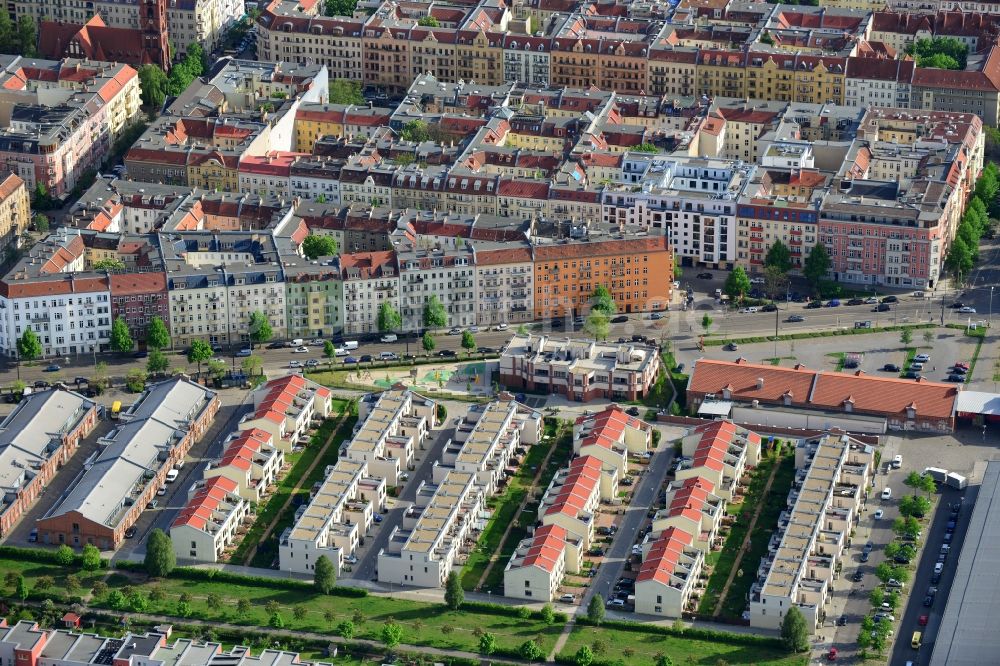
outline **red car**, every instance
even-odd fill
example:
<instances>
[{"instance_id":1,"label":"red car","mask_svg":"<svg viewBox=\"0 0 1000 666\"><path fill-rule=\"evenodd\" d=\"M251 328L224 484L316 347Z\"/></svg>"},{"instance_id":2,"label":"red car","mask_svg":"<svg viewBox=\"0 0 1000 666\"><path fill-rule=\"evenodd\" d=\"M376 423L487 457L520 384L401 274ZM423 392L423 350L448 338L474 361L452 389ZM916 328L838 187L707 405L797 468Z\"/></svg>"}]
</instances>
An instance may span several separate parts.
<instances>
[{"instance_id":1,"label":"red car","mask_svg":"<svg viewBox=\"0 0 1000 666\"><path fill-rule=\"evenodd\" d=\"M961 368L967 371L969 368L969 364L964 362L958 362L954 364L954 367L959 368Z\"/></svg>"},{"instance_id":2,"label":"red car","mask_svg":"<svg viewBox=\"0 0 1000 666\"><path fill-rule=\"evenodd\" d=\"M928 615L925 614L918 617L918 625L923 627L927 625L928 621Z\"/></svg>"}]
</instances>

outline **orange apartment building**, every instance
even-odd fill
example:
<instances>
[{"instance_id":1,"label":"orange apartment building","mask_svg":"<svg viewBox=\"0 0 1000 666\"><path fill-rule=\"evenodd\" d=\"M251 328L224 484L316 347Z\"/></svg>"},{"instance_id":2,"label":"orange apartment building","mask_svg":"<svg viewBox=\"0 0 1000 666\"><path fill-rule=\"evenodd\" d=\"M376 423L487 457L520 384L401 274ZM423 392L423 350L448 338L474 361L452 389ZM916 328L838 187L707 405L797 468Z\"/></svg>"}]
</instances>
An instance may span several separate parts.
<instances>
[{"instance_id":1,"label":"orange apartment building","mask_svg":"<svg viewBox=\"0 0 1000 666\"><path fill-rule=\"evenodd\" d=\"M536 320L583 315L589 310L589 297L598 286L603 285L610 291L621 313L630 313L666 310L671 297L674 263L673 254L666 237L598 240L594 241L537 245L533 247L535 295L534 304Z\"/></svg>"}]
</instances>

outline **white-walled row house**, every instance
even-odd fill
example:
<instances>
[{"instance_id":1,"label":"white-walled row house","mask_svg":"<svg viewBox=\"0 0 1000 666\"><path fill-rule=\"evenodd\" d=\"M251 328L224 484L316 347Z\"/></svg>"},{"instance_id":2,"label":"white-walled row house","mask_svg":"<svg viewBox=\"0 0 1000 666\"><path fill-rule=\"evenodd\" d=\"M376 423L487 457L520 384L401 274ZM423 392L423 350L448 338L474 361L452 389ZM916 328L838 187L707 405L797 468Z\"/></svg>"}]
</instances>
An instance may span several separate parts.
<instances>
[{"instance_id":1,"label":"white-walled row house","mask_svg":"<svg viewBox=\"0 0 1000 666\"><path fill-rule=\"evenodd\" d=\"M173 521L169 531L175 555L179 561L213 563L225 560L226 551L234 545L240 529L249 516L249 503L239 495L237 482L222 476L200 481L192 488L188 502Z\"/></svg>"}]
</instances>

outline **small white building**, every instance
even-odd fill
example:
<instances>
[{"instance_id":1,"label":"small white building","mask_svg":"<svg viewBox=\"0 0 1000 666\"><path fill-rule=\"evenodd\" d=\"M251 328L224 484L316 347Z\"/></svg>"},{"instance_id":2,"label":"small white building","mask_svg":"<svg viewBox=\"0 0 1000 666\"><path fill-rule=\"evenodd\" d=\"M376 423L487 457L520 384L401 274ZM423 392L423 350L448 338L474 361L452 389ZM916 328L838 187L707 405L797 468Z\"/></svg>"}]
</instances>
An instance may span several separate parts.
<instances>
[{"instance_id":1,"label":"small white building","mask_svg":"<svg viewBox=\"0 0 1000 666\"><path fill-rule=\"evenodd\" d=\"M554 524L537 528L533 536L524 540L519 544L504 570L504 596L529 600L549 602L555 598L563 577L566 571L566 540L568 536L564 528Z\"/></svg>"},{"instance_id":2,"label":"small white building","mask_svg":"<svg viewBox=\"0 0 1000 666\"><path fill-rule=\"evenodd\" d=\"M635 582L635 612L644 614L680 618L686 609L704 562L704 554L693 546L693 535L672 527L662 533L652 545L645 557Z\"/></svg>"},{"instance_id":3,"label":"small white building","mask_svg":"<svg viewBox=\"0 0 1000 666\"><path fill-rule=\"evenodd\" d=\"M762 441L760 435L725 420L718 420L691 430L681 441L683 455L692 459L690 463L677 470L676 479L683 480L692 477L704 477L713 484L713 492L727 501L732 501L735 491L748 468L752 468L759 464Z\"/></svg>"},{"instance_id":4,"label":"small white building","mask_svg":"<svg viewBox=\"0 0 1000 666\"><path fill-rule=\"evenodd\" d=\"M648 452L652 445L652 426L637 418L629 415L618 406L612 405L597 413L579 416L574 424L573 435L574 454L585 456L593 456L601 460L605 466L617 469L619 477L623 477L627 471L627 458L629 453L636 455Z\"/></svg>"},{"instance_id":5,"label":"small white building","mask_svg":"<svg viewBox=\"0 0 1000 666\"><path fill-rule=\"evenodd\" d=\"M617 478L613 478L607 488L607 492L602 492L602 462L591 456L583 456L573 460L568 468L561 470L556 474L542 499L540 509L542 525L558 525L564 528L570 538L579 539L585 550L591 546L594 529L594 519L602 496L609 499L614 496L617 489Z\"/></svg>"},{"instance_id":6,"label":"small white building","mask_svg":"<svg viewBox=\"0 0 1000 666\"><path fill-rule=\"evenodd\" d=\"M653 519L652 534L658 534L675 527L692 536L691 545L707 553L716 545L720 525L725 512L726 501L713 493L713 483L705 478L694 476L683 480L673 482L674 489L668 495L666 508L657 512Z\"/></svg>"},{"instance_id":7,"label":"small white building","mask_svg":"<svg viewBox=\"0 0 1000 666\"><path fill-rule=\"evenodd\" d=\"M240 429L257 428L272 434L275 447L287 453L304 437L313 420L323 420L332 414L332 394L329 389L298 375L290 375L266 382L253 393L255 411L241 420Z\"/></svg>"},{"instance_id":8,"label":"small white building","mask_svg":"<svg viewBox=\"0 0 1000 666\"><path fill-rule=\"evenodd\" d=\"M239 495L250 502L259 503L265 498L268 487L275 483L278 475L284 463L284 452L273 445L274 438L270 433L258 428L248 428L232 435L224 444L223 454L218 460L210 462L204 472L204 479L222 476L237 482Z\"/></svg>"},{"instance_id":9,"label":"small white building","mask_svg":"<svg viewBox=\"0 0 1000 666\"><path fill-rule=\"evenodd\" d=\"M249 514L249 505L238 493L238 483L225 477L216 477L199 482L193 488L188 502L175 519L170 528L170 535L177 560L204 563L215 563L223 560L225 552L235 541L237 531Z\"/></svg>"}]
</instances>

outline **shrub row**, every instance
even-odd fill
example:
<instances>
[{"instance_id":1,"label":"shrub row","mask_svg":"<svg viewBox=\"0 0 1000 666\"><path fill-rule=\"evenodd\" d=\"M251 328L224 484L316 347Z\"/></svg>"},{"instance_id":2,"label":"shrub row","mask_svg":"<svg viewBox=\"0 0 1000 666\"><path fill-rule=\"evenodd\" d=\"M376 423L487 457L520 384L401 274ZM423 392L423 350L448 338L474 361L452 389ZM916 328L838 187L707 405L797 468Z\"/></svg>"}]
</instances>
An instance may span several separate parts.
<instances>
[{"instance_id":1,"label":"shrub row","mask_svg":"<svg viewBox=\"0 0 1000 666\"><path fill-rule=\"evenodd\" d=\"M607 628L631 632L672 636L738 645L756 646L784 650L781 638L744 633L729 632L691 627L678 630L671 626L664 626L647 624L630 621L621 621L605 620L599 625ZM596 626L586 618L577 618L577 624L587 626Z\"/></svg>"},{"instance_id":2,"label":"shrub row","mask_svg":"<svg viewBox=\"0 0 1000 666\"><path fill-rule=\"evenodd\" d=\"M203 581L235 584L283 591L314 592L315 588L311 582L297 579L285 579L239 574L213 569L205 569L186 567L177 567L170 573L168 577L196 581ZM355 598L363 598L369 594L366 589L337 586L330 591L331 596L337 596ZM146 570L141 562L121 561L116 563L116 568L128 570L141 571Z\"/></svg>"},{"instance_id":3,"label":"shrub row","mask_svg":"<svg viewBox=\"0 0 1000 666\"><path fill-rule=\"evenodd\" d=\"M913 330L936 327L936 325L928 323L902 326L893 326L865 329L856 329L852 328L830 331L808 332L779 335L778 341L794 340L851 335L859 335L900 331L907 329ZM774 336L753 336L755 337L737 338L728 340L720 338L705 339L703 343L707 346L721 346L728 343L745 344L761 343L773 341Z\"/></svg>"},{"instance_id":4,"label":"shrub row","mask_svg":"<svg viewBox=\"0 0 1000 666\"><path fill-rule=\"evenodd\" d=\"M482 614L496 615L510 617L522 617L524 612L521 607L493 603L469 601L464 601L461 605L461 610ZM556 623L564 623L568 621L567 615L562 612L555 612L553 616ZM531 611L526 619L542 620L542 613L539 611Z\"/></svg>"},{"instance_id":5,"label":"shrub row","mask_svg":"<svg viewBox=\"0 0 1000 666\"><path fill-rule=\"evenodd\" d=\"M26 548L10 546L0 546L0 557L16 560L20 560L59 565L63 565L58 560L57 551L53 549L35 548ZM73 566L78 567L82 567L82 555L78 553L74 554ZM101 568L106 568L108 565L108 560L101 558Z\"/></svg>"}]
</instances>

